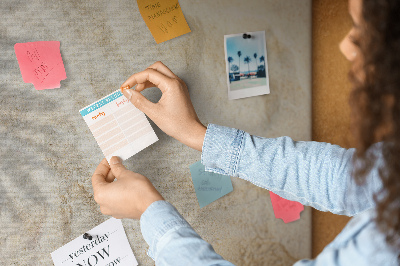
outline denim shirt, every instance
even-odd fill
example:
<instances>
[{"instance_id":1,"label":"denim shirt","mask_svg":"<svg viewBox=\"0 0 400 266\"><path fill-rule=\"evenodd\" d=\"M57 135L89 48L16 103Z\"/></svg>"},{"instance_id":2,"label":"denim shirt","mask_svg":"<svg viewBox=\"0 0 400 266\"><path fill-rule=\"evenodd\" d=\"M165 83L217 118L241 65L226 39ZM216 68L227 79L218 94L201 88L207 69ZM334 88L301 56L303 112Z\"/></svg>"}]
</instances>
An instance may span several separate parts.
<instances>
[{"instance_id":1,"label":"denim shirt","mask_svg":"<svg viewBox=\"0 0 400 266\"><path fill-rule=\"evenodd\" d=\"M346 149L326 143L294 141L290 137L266 138L252 136L240 130L210 124L207 129L202 150L202 163L206 166L206 170L247 180L255 185L271 191L286 199L299 202L323 211L350 216L354 216L339 235L313 260L304 259L295 263L296 266L311 265L397 265L398 252L386 244L384 235L380 233L374 220L375 213L373 196L382 186L378 173L378 165L382 163L379 155L375 167L368 176L364 185L358 186L351 176L353 149ZM210 244L202 239L172 205L165 201L156 201L142 215L140 221L142 234L149 247L148 255L155 260L156 265L233 265L215 252Z\"/></svg>"}]
</instances>

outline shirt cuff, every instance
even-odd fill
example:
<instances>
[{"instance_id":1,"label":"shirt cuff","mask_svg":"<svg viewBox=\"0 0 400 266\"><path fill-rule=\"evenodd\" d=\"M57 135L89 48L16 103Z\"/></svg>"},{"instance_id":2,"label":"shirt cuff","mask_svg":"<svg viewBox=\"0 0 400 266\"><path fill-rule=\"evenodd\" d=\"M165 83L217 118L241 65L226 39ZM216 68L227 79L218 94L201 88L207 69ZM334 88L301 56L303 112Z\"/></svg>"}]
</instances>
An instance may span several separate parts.
<instances>
[{"instance_id":1,"label":"shirt cuff","mask_svg":"<svg viewBox=\"0 0 400 266\"><path fill-rule=\"evenodd\" d=\"M245 132L241 130L210 124L209 123L205 136L202 149L201 161L204 166L206 171L218 173L223 175L234 176L238 177L237 172L239 164L240 156L243 149Z\"/></svg>"},{"instance_id":2,"label":"shirt cuff","mask_svg":"<svg viewBox=\"0 0 400 266\"><path fill-rule=\"evenodd\" d=\"M182 217L173 205L164 200L160 200L152 203L145 211L141 216L140 221L141 231L143 236L149 247L147 254L149 256L154 260L157 255L157 245L159 241L164 235L170 231L176 230L182 227L190 227L186 220Z\"/></svg>"}]
</instances>

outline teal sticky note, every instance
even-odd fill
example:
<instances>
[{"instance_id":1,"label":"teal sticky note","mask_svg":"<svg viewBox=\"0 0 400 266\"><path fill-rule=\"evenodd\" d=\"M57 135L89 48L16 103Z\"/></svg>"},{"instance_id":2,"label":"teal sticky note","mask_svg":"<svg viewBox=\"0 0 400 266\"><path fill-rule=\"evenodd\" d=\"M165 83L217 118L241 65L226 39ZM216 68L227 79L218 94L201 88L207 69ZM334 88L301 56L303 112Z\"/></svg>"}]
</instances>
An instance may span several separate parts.
<instances>
[{"instance_id":1,"label":"teal sticky note","mask_svg":"<svg viewBox=\"0 0 400 266\"><path fill-rule=\"evenodd\" d=\"M230 177L231 176L227 176L210 172L206 172L203 164L199 161L190 166L190 170L194 187L199 204L201 208L209 204L223 196L233 191L232 183Z\"/></svg>"}]
</instances>

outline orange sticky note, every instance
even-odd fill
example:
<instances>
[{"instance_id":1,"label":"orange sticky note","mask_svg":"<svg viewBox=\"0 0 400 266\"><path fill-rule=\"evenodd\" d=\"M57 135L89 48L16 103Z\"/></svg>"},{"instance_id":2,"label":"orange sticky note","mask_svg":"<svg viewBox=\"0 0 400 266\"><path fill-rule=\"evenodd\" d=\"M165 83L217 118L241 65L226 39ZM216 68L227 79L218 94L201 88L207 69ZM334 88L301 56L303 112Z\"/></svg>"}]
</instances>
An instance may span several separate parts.
<instances>
[{"instance_id":1,"label":"orange sticky note","mask_svg":"<svg viewBox=\"0 0 400 266\"><path fill-rule=\"evenodd\" d=\"M191 31L185 19L180 6L178 0L161 0L155 1L141 0L137 0L139 10L146 24L153 36L157 44L185 34L191 32Z\"/></svg>"},{"instance_id":2,"label":"orange sticky note","mask_svg":"<svg viewBox=\"0 0 400 266\"><path fill-rule=\"evenodd\" d=\"M277 219L281 219L286 223L287 223L300 219L300 213L304 210L304 206L301 203L287 200L277 195L270 191L270 196L275 216Z\"/></svg>"},{"instance_id":3,"label":"orange sticky note","mask_svg":"<svg viewBox=\"0 0 400 266\"><path fill-rule=\"evenodd\" d=\"M66 74L60 51L60 41L37 41L39 42L15 43L14 48L24 83L33 83L36 90L60 88L60 81L66 79Z\"/></svg>"}]
</instances>

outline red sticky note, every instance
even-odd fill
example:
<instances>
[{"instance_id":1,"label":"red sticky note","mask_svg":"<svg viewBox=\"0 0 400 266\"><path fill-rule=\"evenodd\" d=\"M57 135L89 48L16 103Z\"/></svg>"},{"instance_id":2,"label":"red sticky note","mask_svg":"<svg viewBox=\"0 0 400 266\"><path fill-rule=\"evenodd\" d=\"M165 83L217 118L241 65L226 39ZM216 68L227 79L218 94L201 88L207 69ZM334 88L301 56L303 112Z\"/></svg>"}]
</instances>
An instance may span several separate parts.
<instances>
[{"instance_id":1,"label":"red sticky note","mask_svg":"<svg viewBox=\"0 0 400 266\"><path fill-rule=\"evenodd\" d=\"M16 55L24 82L27 83L33 83L36 90L60 88L60 81L66 79L66 74L60 51L60 41L37 41L39 42L17 43L14 46Z\"/></svg>"},{"instance_id":2,"label":"red sticky note","mask_svg":"<svg viewBox=\"0 0 400 266\"><path fill-rule=\"evenodd\" d=\"M294 201L290 201L283 198L277 195L270 191L270 196L275 216L277 219L281 219L286 223L287 223L300 219L300 213L304 210L304 206L300 203Z\"/></svg>"}]
</instances>

